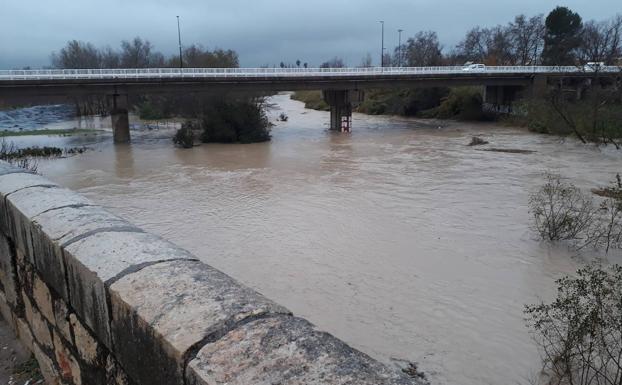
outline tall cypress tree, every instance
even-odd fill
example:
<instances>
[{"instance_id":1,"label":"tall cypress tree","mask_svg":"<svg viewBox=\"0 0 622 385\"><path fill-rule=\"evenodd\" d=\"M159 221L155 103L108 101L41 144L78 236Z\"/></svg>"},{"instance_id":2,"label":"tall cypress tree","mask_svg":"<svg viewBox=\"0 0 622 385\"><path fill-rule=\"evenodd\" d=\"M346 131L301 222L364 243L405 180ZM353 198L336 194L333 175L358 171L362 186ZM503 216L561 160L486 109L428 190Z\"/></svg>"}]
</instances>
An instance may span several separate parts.
<instances>
[{"instance_id":1,"label":"tall cypress tree","mask_svg":"<svg viewBox=\"0 0 622 385\"><path fill-rule=\"evenodd\" d=\"M544 49L542 55L542 60L545 65L572 65L576 64L576 50L579 46L581 42L582 19L578 14L565 7L556 7L547 17L545 23L546 29Z\"/></svg>"}]
</instances>

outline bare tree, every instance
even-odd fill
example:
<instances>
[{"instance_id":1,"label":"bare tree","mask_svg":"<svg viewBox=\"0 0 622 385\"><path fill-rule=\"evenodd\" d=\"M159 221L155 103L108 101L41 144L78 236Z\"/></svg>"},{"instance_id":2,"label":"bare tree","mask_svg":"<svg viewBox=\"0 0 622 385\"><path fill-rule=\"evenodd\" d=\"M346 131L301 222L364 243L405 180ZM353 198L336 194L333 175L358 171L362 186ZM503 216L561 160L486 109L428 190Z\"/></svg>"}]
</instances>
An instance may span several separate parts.
<instances>
[{"instance_id":1,"label":"bare tree","mask_svg":"<svg viewBox=\"0 0 622 385\"><path fill-rule=\"evenodd\" d=\"M491 65L511 65L515 64L514 48L510 28L499 25L490 29L486 30L486 56L484 60L485 63Z\"/></svg>"},{"instance_id":2,"label":"bare tree","mask_svg":"<svg viewBox=\"0 0 622 385\"><path fill-rule=\"evenodd\" d=\"M551 241L566 240L576 241L581 235L592 223L595 213L592 200L573 185L562 180L559 175L545 173L546 183L536 192L530 196L529 202L530 212L534 218L533 226L542 239Z\"/></svg>"},{"instance_id":3,"label":"bare tree","mask_svg":"<svg viewBox=\"0 0 622 385\"><path fill-rule=\"evenodd\" d=\"M345 66L344 60L336 56L335 57L325 62L320 65L320 68L344 68Z\"/></svg>"},{"instance_id":4,"label":"bare tree","mask_svg":"<svg viewBox=\"0 0 622 385\"><path fill-rule=\"evenodd\" d=\"M539 15L529 18L524 15L518 15L515 19L509 26L509 33L514 52L514 65L537 65L544 45L544 40L545 28L543 15Z\"/></svg>"},{"instance_id":5,"label":"bare tree","mask_svg":"<svg viewBox=\"0 0 622 385\"><path fill-rule=\"evenodd\" d=\"M603 62L608 65L615 64L616 60L622 56L622 15L618 15L609 20L600 22L590 21L585 23L581 35L581 45L579 46L578 53L579 58L583 63L588 62Z\"/></svg>"},{"instance_id":6,"label":"bare tree","mask_svg":"<svg viewBox=\"0 0 622 385\"><path fill-rule=\"evenodd\" d=\"M478 27L475 27L467 32L464 39L457 45L454 56L463 62L469 61L483 63L487 56L487 45L489 30Z\"/></svg>"},{"instance_id":7,"label":"bare tree","mask_svg":"<svg viewBox=\"0 0 622 385\"><path fill-rule=\"evenodd\" d=\"M101 68L118 68L120 65L120 58L119 53L115 51L108 46L101 50L100 51Z\"/></svg>"},{"instance_id":8,"label":"bare tree","mask_svg":"<svg viewBox=\"0 0 622 385\"><path fill-rule=\"evenodd\" d=\"M152 44L148 40L144 40L139 37L135 37L132 41L122 41L121 46L120 63L123 68L145 68L150 66L154 61L154 57L152 52L153 48Z\"/></svg>"},{"instance_id":9,"label":"bare tree","mask_svg":"<svg viewBox=\"0 0 622 385\"><path fill-rule=\"evenodd\" d=\"M361 59L361 63L360 67L366 68L371 67L372 67L372 58L370 53L368 53Z\"/></svg>"},{"instance_id":10,"label":"bare tree","mask_svg":"<svg viewBox=\"0 0 622 385\"><path fill-rule=\"evenodd\" d=\"M54 67L68 69L85 69L100 68L100 54L93 44L76 40L72 40L67 43L65 47L61 49L58 53L52 53L51 60Z\"/></svg>"},{"instance_id":11,"label":"bare tree","mask_svg":"<svg viewBox=\"0 0 622 385\"><path fill-rule=\"evenodd\" d=\"M198 68L234 68L239 66L239 61L237 53L231 50L227 50L217 49L213 51L210 51L204 48L201 45L193 44L183 50L183 59L187 66ZM172 56L169 60L169 65L174 66L178 61L178 59Z\"/></svg>"},{"instance_id":12,"label":"bare tree","mask_svg":"<svg viewBox=\"0 0 622 385\"><path fill-rule=\"evenodd\" d=\"M412 67L427 66L437 66L443 63L442 47L435 32L431 31L420 31L413 37L408 39L404 45L396 49L396 56L399 51L403 55L404 61L407 65Z\"/></svg>"}]
</instances>

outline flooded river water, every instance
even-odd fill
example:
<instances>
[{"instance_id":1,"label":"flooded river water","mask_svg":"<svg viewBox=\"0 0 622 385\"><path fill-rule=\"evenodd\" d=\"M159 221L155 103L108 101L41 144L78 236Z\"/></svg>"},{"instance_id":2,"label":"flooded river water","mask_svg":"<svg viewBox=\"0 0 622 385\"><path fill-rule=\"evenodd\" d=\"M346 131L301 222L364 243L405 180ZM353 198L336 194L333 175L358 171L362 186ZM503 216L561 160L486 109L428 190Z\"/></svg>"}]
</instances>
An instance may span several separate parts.
<instances>
[{"instance_id":1,"label":"flooded river water","mask_svg":"<svg viewBox=\"0 0 622 385\"><path fill-rule=\"evenodd\" d=\"M307 110L284 94L273 98L281 110L270 112L273 117L284 111L290 119L275 126L271 143L244 145L203 145L190 150L173 148L168 131L135 132L132 146L113 146L110 139L57 138L69 144L90 145L94 150L74 157L39 162L39 172L59 183L79 192L150 231L160 235L193 252L197 256L379 360L390 363L416 361L434 384L526 384L539 371L539 355L523 323L523 305L554 296L554 279L573 272L584 260L564 247L551 247L537 242L529 228L528 195L542 183L542 171L555 170L583 188L602 186L612 179L622 164L622 151L602 149L492 124L442 123L401 118L355 115L352 135L327 132L328 113ZM466 146L473 135L483 135L494 147L533 150L531 154L497 153Z\"/></svg>"}]
</instances>

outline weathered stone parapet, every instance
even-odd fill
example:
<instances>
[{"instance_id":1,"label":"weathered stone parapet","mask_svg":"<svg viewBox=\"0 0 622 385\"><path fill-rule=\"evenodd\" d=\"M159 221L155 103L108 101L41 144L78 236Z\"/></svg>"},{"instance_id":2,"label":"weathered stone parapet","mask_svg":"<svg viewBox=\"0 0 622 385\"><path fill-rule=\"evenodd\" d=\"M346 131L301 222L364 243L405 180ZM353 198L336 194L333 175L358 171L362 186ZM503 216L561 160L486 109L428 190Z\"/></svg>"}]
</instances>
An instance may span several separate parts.
<instances>
[{"instance_id":1,"label":"weathered stone parapet","mask_svg":"<svg viewBox=\"0 0 622 385\"><path fill-rule=\"evenodd\" d=\"M201 262L195 256L167 241L144 231L82 197L43 178L0 162L0 313L15 330L21 341L33 351L49 384L80 385L135 385L280 384L410 384L410 379L355 350L328 334L318 331L307 321L294 317L288 310L237 282L225 274Z\"/></svg>"}]
</instances>

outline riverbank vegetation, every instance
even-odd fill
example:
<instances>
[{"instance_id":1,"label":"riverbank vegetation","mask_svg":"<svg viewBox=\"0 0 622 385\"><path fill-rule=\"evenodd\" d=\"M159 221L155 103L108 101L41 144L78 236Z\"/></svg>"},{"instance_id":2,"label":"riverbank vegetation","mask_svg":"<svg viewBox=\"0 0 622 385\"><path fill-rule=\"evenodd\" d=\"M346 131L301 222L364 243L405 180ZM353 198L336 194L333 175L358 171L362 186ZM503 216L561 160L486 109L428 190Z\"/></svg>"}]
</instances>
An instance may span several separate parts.
<instances>
[{"instance_id":1,"label":"riverbank vegetation","mask_svg":"<svg viewBox=\"0 0 622 385\"><path fill-rule=\"evenodd\" d=\"M612 85L608 89L597 86L587 88L581 98L577 99L575 95L569 95L561 89L552 90L546 95L541 98L525 101L519 105L520 113L508 119L512 123L526 126L532 131L540 133L565 136L572 135L584 143L611 144L618 149L622 148L622 89Z\"/></svg>"},{"instance_id":2,"label":"riverbank vegetation","mask_svg":"<svg viewBox=\"0 0 622 385\"><path fill-rule=\"evenodd\" d=\"M562 179L559 175L547 173L545 177L545 184L530 196L529 205L533 220L533 228L540 238L549 242L562 241L569 241L574 247L581 249L588 246L608 252L612 249L622 249L622 180L619 173L609 187L594 190L594 195L599 196L598 200L594 199L592 195L584 192L571 183Z\"/></svg>"},{"instance_id":3,"label":"riverbank vegetation","mask_svg":"<svg viewBox=\"0 0 622 385\"><path fill-rule=\"evenodd\" d=\"M81 154L89 149L86 147L82 147L62 148L49 146L18 147L12 142L7 141L5 138L0 138L0 160L2 160L19 167L24 168L32 172L37 172L38 167L37 162L37 158L55 158L74 155Z\"/></svg>"},{"instance_id":4,"label":"riverbank vegetation","mask_svg":"<svg viewBox=\"0 0 622 385\"><path fill-rule=\"evenodd\" d=\"M0 137L36 136L61 136L84 135L88 135L95 134L103 132L99 130L85 129L72 128L74 129L53 129L33 130L11 131L6 130L0 131Z\"/></svg>"},{"instance_id":5,"label":"riverbank vegetation","mask_svg":"<svg viewBox=\"0 0 622 385\"><path fill-rule=\"evenodd\" d=\"M201 112L196 114L197 118L187 120L177 132L173 139L174 144L184 148L192 148L197 141L205 143L252 143L268 141L271 139L270 130L271 125L265 113L265 100L261 97L251 98L243 95L238 97L230 96L217 100L212 100L204 103Z\"/></svg>"},{"instance_id":6,"label":"riverbank vegetation","mask_svg":"<svg viewBox=\"0 0 622 385\"><path fill-rule=\"evenodd\" d=\"M622 383L622 266L614 265L608 267L592 264L578 270L575 277L565 277L556 281L558 286L557 297L551 302L525 306L526 321L542 353L544 366L543 370L544 380L537 383L586 385L609 384L614 385Z\"/></svg>"},{"instance_id":7,"label":"riverbank vegetation","mask_svg":"<svg viewBox=\"0 0 622 385\"><path fill-rule=\"evenodd\" d=\"M305 108L310 109L322 111L329 111L330 109L329 105L323 100L321 91L296 91L291 95L291 99L303 102L305 104Z\"/></svg>"},{"instance_id":8,"label":"riverbank vegetation","mask_svg":"<svg viewBox=\"0 0 622 385\"><path fill-rule=\"evenodd\" d=\"M460 66L466 63L480 63L491 66L513 66L552 65L575 66L580 70L586 70L586 63L602 63L609 66L619 66L622 75L622 14L603 21L583 21L580 15L565 7L557 7L547 15L518 15L509 23L492 27L473 27L456 46L447 49L441 45L435 31L419 31L385 58L385 65L414 67L429 66ZM525 93L523 102L512 106L509 122L526 126L536 132L558 135L573 135L585 143L590 142L612 144L619 148L622 135L622 86L619 80L604 79L598 70L590 70L595 75L582 84L573 84L567 79L561 79L558 85L550 84L545 93L533 100ZM365 100L357 111L369 114L383 114L413 116L428 118L470 120L488 120L495 116L488 112L482 87L375 90L366 91ZM308 108L325 109L318 93L296 93L294 98L305 102ZM364 58L362 66L371 66L370 61Z\"/></svg>"}]
</instances>

